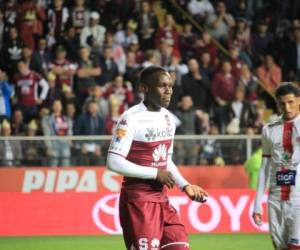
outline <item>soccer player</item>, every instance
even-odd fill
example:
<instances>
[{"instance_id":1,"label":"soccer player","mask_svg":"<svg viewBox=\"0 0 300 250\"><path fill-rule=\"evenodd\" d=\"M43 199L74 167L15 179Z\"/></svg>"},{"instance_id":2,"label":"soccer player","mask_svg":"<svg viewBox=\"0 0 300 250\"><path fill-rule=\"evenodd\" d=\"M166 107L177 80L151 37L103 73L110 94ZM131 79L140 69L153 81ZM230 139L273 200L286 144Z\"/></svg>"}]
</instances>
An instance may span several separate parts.
<instances>
[{"instance_id":1,"label":"soccer player","mask_svg":"<svg viewBox=\"0 0 300 250\"><path fill-rule=\"evenodd\" d=\"M258 225L262 225L262 211L261 204L265 189L267 185L267 180L269 180L269 192L268 201L269 223L275 249L279 250L286 249L293 250L300 249L300 154L300 88L290 83L282 83L277 89L275 94L279 108L281 109L282 115L279 119L266 125L263 130L262 139L263 159L260 171L255 202L253 216L254 222Z\"/></svg>"},{"instance_id":2,"label":"soccer player","mask_svg":"<svg viewBox=\"0 0 300 250\"><path fill-rule=\"evenodd\" d=\"M189 184L181 175L172 160L173 144L175 126L171 113L165 108L169 105L172 93L173 83L168 72L158 66L151 66L144 69L141 73L141 89L144 94L144 101L132 107L122 115L116 127L111 143L107 159L107 165L109 169L124 176L124 180L120 196L119 214L124 238L127 249L146 250L162 249L169 250L188 250L189 246L186 232L184 226L179 220L177 212L170 204L166 192L166 188L171 188L176 184L194 201L205 202L207 194L201 187Z\"/></svg>"}]
</instances>

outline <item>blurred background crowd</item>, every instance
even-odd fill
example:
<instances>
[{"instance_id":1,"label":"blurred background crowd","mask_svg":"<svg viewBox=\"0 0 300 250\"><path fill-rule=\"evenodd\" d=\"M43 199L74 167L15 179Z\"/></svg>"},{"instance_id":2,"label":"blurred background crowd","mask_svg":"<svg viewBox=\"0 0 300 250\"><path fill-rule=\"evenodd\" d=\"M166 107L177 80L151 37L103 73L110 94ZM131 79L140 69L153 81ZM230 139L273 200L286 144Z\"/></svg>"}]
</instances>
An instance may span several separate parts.
<instances>
[{"instance_id":1,"label":"blurred background crowd","mask_svg":"<svg viewBox=\"0 0 300 250\"><path fill-rule=\"evenodd\" d=\"M273 96L276 88L283 81L291 81L300 84L300 0L273 1L255 0L168 0L164 1L116 0L0 0L0 110L1 136L23 136L110 135L121 113L142 99L138 86L140 70L150 65L160 65L168 70L175 82L174 94L169 108L173 113L177 123L177 134L203 134L208 135L231 134L259 134L269 117L277 112ZM104 163L104 154L106 146L94 141L72 143L65 141L29 141L25 143L1 140L0 145L0 165L65 165L96 165ZM207 140L201 143L192 141L176 143L176 164L212 164L239 163L243 161L237 152L224 157L224 149L216 140ZM197 27L180 13L176 6L180 6L197 23ZM41 155L46 155L47 162L42 161Z\"/></svg>"}]
</instances>

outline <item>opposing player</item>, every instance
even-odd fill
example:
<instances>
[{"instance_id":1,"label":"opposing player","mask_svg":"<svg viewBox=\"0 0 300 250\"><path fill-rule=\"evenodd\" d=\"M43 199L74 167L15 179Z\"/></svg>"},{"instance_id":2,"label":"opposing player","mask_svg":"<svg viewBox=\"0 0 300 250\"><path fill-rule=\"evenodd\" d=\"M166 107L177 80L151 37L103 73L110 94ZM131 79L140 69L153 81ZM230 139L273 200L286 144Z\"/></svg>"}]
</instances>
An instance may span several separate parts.
<instances>
[{"instance_id":1,"label":"opposing player","mask_svg":"<svg viewBox=\"0 0 300 250\"><path fill-rule=\"evenodd\" d=\"M121 117L118 123L110 145L107 161L108 168L124 176L124 180L120 196L120 220L127 249L146 250L156 250L160 249L171 250L185 250L190 249L184 225L180 223L176 210L170 205L166 192L166 187L171 188L176 184L194 201L205 202L207 194L201 187L189 184L181 175L172 160L173 143L175 127L172 116L165 108L169 105L172 93L173 82L168 72L158 66L151 66L141 71L141 88L144 94L144 101L126 111Z\"/></svg>"},{"instance_id":2,"label":"opposing player","mask_svg":"<svg viewBox=\"0 0 300 250\"><path fill-rule=\"evenodd\" d=\"M254 221L257 225L261 225L262 221L262 212L261 203L267 184L267 180L269 180L269 190L268 205L270 229L275 249L287 249L291 250L300 249L300 109L300 88L290 83L283 83L278 88L276 92L276 97L278 105L283 115L276 121L268 124L264 127L262 136L263 160L260 171L254 209L253 216Z\"/></svg>"}]
</instances>

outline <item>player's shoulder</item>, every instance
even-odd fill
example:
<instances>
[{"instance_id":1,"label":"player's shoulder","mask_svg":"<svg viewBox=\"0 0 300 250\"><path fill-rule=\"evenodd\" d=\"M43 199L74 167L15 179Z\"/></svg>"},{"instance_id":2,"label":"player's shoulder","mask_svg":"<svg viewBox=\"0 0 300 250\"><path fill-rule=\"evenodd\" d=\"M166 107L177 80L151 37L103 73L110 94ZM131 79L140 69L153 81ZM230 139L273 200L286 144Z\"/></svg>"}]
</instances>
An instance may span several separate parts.
<instances>
[{"instance_id":1,"label":"player's shoulder","mask_svg":"<svg viewBox=\"0 0 300 250\"><path fill-rule=\"evenodd\" d=\"M283 121L282 116L274 116L270 118L268 122L265 126L265 128L269 128L267 129L273 128L277 126L282 125Z\"/></svg>"},{"instance_id":2,"label":"player's shoulder","mask_svg":"<svg viewBox=\"0 0 300 250\"><path fill-rule=\"evenodd\" d=\"M130 121L131 122L135 120L136 120L137 117L144 111L144 107L140 103L131 107L123 113L119 119L119 123L123 121L124 122Z\"/></svg>"}]
</instances>

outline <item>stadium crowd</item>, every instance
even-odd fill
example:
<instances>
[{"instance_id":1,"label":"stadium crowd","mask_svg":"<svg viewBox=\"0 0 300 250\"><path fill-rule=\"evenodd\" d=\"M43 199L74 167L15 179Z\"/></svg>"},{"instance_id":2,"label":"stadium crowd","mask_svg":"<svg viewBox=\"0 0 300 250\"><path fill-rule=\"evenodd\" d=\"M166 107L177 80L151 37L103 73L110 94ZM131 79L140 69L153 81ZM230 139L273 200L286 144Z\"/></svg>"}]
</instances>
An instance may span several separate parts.
<instances>
[{"instance_id":1,"label":"stadium crowd","mask_svg":"<svg viewBox=\"0 0 300 250\"><path fill-rule=\"evenodd\" d=\"M295 0L275 1L251 0L180 0L162 1L120 0L103 1L99 0L9 0L0 2L0 110L1 136L26 135L30 136L43 135L51 136L80 135L110 135L121 113L142 99L138 85L140 69L152 65L160 65L168 70L175 82L173 98L170 107L177 122L177 134L260 134L269 110L276 112L276 105L272 97L277 86L283 81L300 82L300 2ZM21 142L0 140L0 165L82 165L94 165L103 164L106 145L94 141L73 143L62 141L37 142L28 140L24 146ZM202 142L178 142L176 146L175 163L180 164L225 164L221 144L213 139ZM201 32L179 14L173 6L174 1L188 11L206 30ZM225 162L240 163L244 160L237 152L231 152ZM152 10L158 1L168 12L162 17ZM218 41L229 53L225 54L214 41ZM41 162L41 155L45 155L46 162Z\"/></svg>"}]
</instances>

